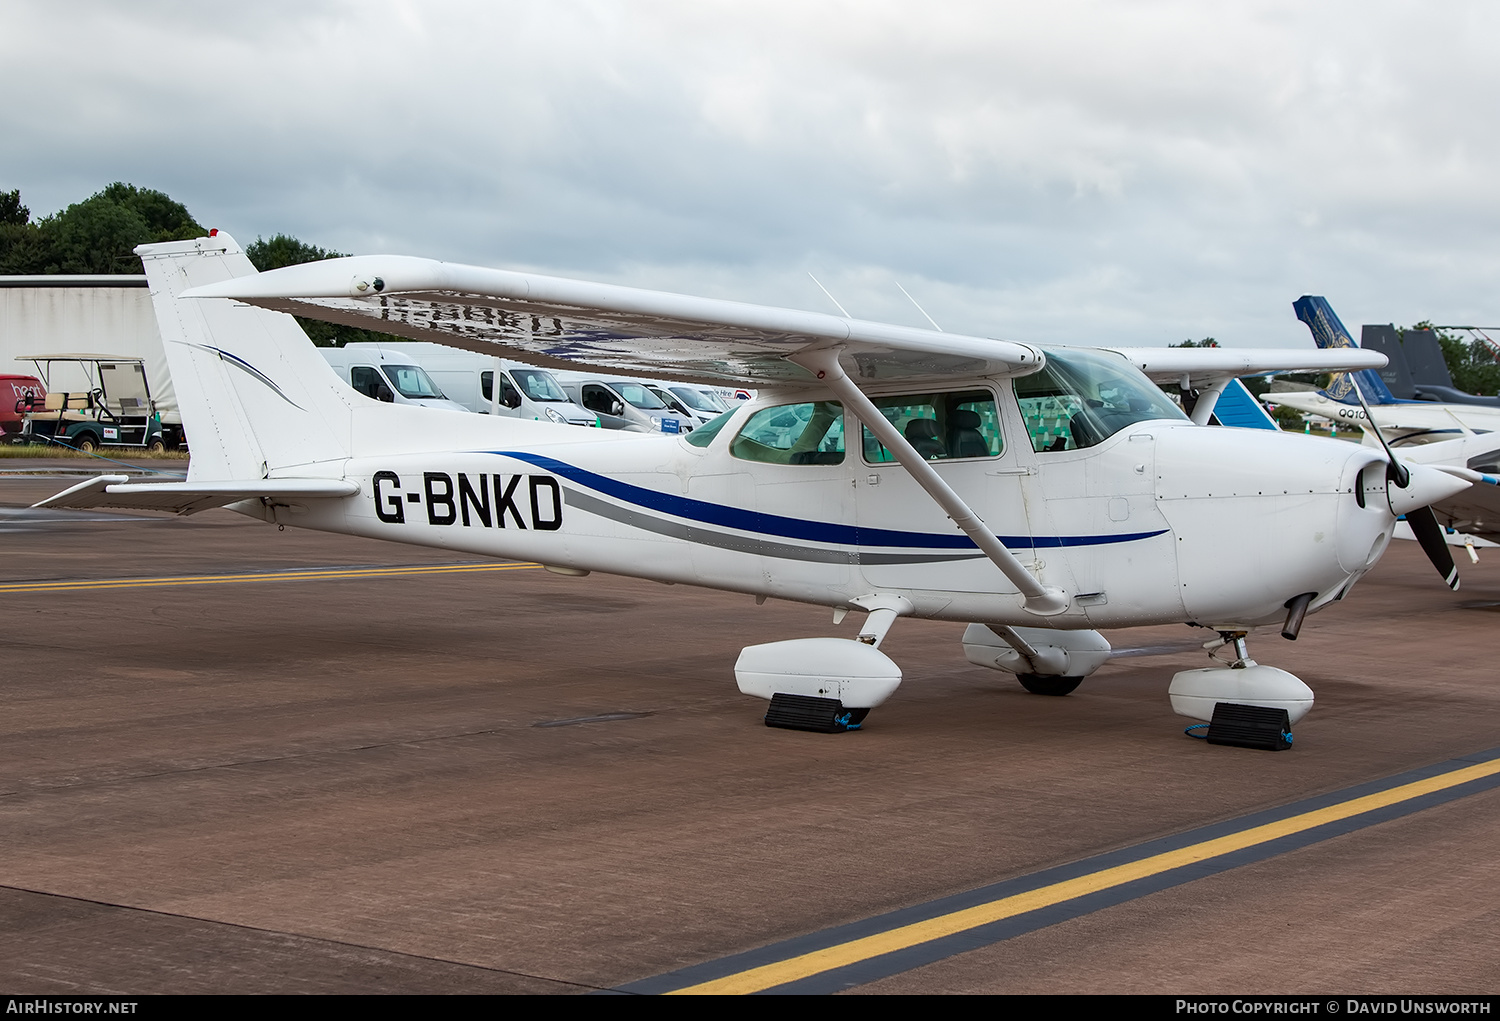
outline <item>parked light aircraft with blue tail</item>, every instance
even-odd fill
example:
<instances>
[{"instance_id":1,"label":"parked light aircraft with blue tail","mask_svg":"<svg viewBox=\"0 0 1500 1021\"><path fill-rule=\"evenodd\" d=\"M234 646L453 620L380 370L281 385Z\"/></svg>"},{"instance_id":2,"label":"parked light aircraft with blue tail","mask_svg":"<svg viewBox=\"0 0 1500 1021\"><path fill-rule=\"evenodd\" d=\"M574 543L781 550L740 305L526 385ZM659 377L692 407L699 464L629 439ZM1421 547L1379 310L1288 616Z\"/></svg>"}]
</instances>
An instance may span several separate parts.
<instances>
[{"instance_id":1,"label":"parked light aircraft with blue tail","mask_svg":"<svg viewBox=\"0 0 1500 1021\"><path fill-rule=\"evenodd\" d=\"M1395 398L1374 370L1336 373L1325 390L1280 392L1271 396L1276 402L1304 412L1361 427L1370 436L1402 450L1401 457L1411 462L1471 469L1467 475L1475 484L1469 489L1432 502L1432 513L1412 522L1414 533L1437 562L1436 546L1445 540L1435 525L1437 521L1458 532L1500 542L1500 408L1471 404L1451 404ZM1297 315L1309 328L1318 347L1325 350L1357 350L1352 337L1324 298L1306 295L1293 304ZM1448 578L1456 585L1456 573L1448 571Z\"/></svg>"},{"instance_id":2,"label":"parked light aircraft with blue tail","mask_svg":"<svg viewBox=\"0 0 1500 1021\"><path fill-rule=\"evenodd\" d=\"M1293 675L1249 660L1245 633L1267 624L1294 638L1304 616L1346 596L1386 549L1397 517L1469 487L1469 480L1439 469L1399 464L1377 450L1293 434L1203 427L1219 392L1236 376L1260 372L1379 367L1383 355L1354 351L1048 348L773 308L394 256L341 258L257 274L236 244L224 235L140 247L194 455L185 483L141 483L101 475L43 502L47 506L152 508L186 514L218 505L275 523L536 562L568 576L597 571L783 599L866 615L855 638L798 639L746 647L734 669L742 692L770 699L780 721L833 730L854 726L898 687L902 671L879 647L899 616L970 622L963 648L971 662L1012 672L1033 692L1064 695L1110 656L1100 629L1185 621L1219 631L1235 666L1179 672L1169 692L1178 712L1207 720L1219 701L1285 708L1294 722L1312 706L1312 692ZM343 386L287 312L559 367L759 388L759 396L684 437L627 434L383 404ZM1190 419L1152 380L1200 393Z\"/></svg>"},{"instance_id":3,"label":"parked light aircraft with blue tail","mask_svg":"<svg viewBox=\"0 0 1500 1021\"><path fill-rule=\"evenodd\" d=\"M1385 438L1396 446L1438 442L1464 435L1480 434L1500 430L1500 408L1466 403L1445 403L1395 397L1375 370L1336 373L1325 390L1276 392L1271 399L1280 404L1342 424L1362 426L1367 419L1360 401L1361 393ZM1297 317L1306 324L1320 350L1359 350L1349 333L1324 297L1304 296L1293 303Z\"/></svg>"}]
</instances>

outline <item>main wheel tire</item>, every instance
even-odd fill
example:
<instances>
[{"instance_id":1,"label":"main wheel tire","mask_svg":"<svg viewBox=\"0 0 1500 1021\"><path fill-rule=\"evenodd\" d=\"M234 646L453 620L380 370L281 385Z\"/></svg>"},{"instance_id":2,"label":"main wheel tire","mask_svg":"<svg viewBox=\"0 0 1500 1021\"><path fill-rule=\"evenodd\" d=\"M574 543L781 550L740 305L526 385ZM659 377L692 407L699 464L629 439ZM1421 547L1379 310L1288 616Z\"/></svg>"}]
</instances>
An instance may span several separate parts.
<instances>
[{"instance_id":1,"label":"main wheel tire","mask_svg":"<svg viewBox=\"0 0 1500 1021\"><path fill-rule=\"evenodd\" d=\"M93 453L98 449L99 441L93 433L84 433L74 438L73 446L79 451L85 453Z\"/></svg>"},{"instance_id":2,"label":"main wheel tire","mask_svg":"<svg viewBox=\"0 0 1500 1021\"><path fill-rule=\"evenodd\" d=\"M1077 688L1084 678L1065 676L1048 676L1033 674L1018 674L1017 678L1026 690L1034 694L1052 696L1066 696Z\"/></svg>"},{"instance_id":3,"label":"main wheel tire","mask_svg":"<svg viewBox=\"0 0 1500 1021\"><path fill-rule=\"evenodd\" d=\"M151 441L147 447L147 452L154 455L159 455L166 452L166 445L163 439L158 438Z\"/></svg>"}]
</instances>

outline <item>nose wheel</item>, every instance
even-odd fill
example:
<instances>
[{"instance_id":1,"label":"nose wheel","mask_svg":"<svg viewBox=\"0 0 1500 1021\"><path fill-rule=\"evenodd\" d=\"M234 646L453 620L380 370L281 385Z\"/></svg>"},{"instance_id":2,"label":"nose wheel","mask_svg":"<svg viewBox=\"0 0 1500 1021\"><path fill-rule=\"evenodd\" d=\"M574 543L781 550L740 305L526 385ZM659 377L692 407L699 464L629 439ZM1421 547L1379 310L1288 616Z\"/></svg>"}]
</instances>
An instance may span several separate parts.
<instances>
[{"instance_id":1,"label":"nose wheel","mask_svg":"<svg viewBox=\"0 0 1500 1021\"><path fill-rule=\"evenodd\" d=\"M1181 671L1175 675L1169 688L1169 696L1174 712L1208 724L1214 721L1216 710L1225 704L1238 709L1286 710L1288 726L1299 722L1313 706L1313 692L1298 678L1284 670L1256 663L1248 654L1245 631L1221 631L1219 639L1204 644L1205 648L1220 665L1211 668ZM1221 649L1227 649L1233 658L1226 664L1214 654Z\"/></svg>"}]
</instances>

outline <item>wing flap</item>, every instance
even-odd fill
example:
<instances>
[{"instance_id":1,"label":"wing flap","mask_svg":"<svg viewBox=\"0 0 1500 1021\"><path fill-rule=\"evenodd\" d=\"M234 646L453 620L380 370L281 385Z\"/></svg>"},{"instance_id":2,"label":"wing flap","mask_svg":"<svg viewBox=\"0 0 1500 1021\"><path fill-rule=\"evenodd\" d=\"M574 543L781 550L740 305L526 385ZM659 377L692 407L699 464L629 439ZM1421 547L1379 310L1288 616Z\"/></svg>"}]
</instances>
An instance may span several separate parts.
<instances>
[{"instance_id":1,"label":"wing flap","mask_svg":"<svg viewBox=\"0 0 1500 1021\"><path fill-rule=\"evenodd\" d=\"M812 347L841 346L846 371L859 380L909 380L1023 374L1036 370L1045 360L1036 348L1012 342L848 319L831 315L396 256L359 256L293 266L188 290L183 297L236 299L274 310L492 354L506 354L551 367L589 367L714 384L812 386L810 373L785 359L787 355Z\"/></svg>"},{"instance_id":2,"label":"wing flap","mask_svg":"<svg viewBox=\"0 0 1500 1021\"><path fill-rule=\"evenodd\" d=\"M152 510L188 514L249 499L268 499L279 502L347 497L358 493L358 484L342 480L318 479L273 479L196 483L131 483L127 475L103 475L83 482L35 504L33 508L102 508Z\"/></svg>"}]
</instances>

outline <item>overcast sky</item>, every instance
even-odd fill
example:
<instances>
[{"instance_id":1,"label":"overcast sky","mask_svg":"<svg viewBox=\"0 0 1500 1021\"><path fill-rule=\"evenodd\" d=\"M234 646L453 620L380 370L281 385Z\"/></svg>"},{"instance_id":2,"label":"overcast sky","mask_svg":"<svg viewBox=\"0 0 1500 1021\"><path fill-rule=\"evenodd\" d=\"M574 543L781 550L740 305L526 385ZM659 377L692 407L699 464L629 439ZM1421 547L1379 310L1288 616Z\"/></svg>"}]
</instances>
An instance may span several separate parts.
<instances>
[{"instance_id":1,"label":"overcast sky","mask_svg":"<svg viewBox=\"0 0 1500 1021\"><path fill-rule=\"evenodd\" d=\"M394 252L833 312L807 273L811 270L856 317L926 325L895 285L901 282L946 329L1036 342L1160 344L1211 335L1236 346L1308 344L1290 303L1302 293L1326 294L1349 326L1372 322L1500 323L1500 140L1496 131L1500 5L1476 3L1302 2L778 2L494 2L20 3L0 0L0 188L19 187L34 216L52 212L117 179L164 191L244 242L279 232L352 253Z\"/></svg>"}]
</instances>

